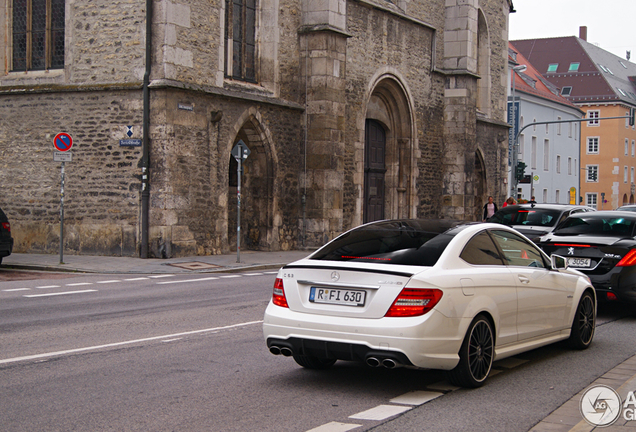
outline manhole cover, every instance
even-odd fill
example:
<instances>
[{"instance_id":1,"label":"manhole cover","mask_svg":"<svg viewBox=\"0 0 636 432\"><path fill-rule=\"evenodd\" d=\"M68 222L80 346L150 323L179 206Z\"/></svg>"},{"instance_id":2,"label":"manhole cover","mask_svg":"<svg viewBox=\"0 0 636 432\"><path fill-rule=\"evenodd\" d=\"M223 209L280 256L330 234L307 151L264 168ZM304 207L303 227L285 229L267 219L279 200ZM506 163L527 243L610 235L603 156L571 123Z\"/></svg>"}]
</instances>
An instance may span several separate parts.
<instances>
[{"instance_id":1,"label":"manhole cover","mask_svg":"<svg viewBox=\"0 0 636 432\"><path fill-rule=\"evenodd\" d=\"M199 262L185 262L183 263L174 263L170 264L170 265L190 270L198 270L205 269L218 268L222 266L207 263Z\"/></svg>"}]
</instances>

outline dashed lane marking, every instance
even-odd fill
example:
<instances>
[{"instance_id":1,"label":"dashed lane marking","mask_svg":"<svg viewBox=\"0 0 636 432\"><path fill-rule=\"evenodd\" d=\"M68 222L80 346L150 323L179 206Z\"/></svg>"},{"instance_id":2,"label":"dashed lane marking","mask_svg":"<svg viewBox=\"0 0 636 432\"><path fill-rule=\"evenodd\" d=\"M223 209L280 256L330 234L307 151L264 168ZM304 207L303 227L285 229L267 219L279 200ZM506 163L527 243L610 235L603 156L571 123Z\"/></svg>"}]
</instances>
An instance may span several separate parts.
<instances>
[{"instance_id":1,"label":"dashed lane marking","mask_svg":"<svg viewBox=\"0 0 636 432\"><path fill-rule=\"evenodd\" d=\"M123 281L119 280L107 280L105 281L98 281L95 283L101 284L118 283Z\"/></svg>"},{"instance_id":2,"label":"dashed lane marking","mask_svg":"<svg viewBox=\"0 0 636 432\"><path fill-rule=\"evenodd\" d=\"M78 286L93 285L93 283L87 282L79 282L81 283L76 283L68 284L64 285L69 287Z\"/></svg>"},{"instance_id":3,"label":"dashed lane marking","mask_svg":"<svg viewBox=\"0 0 636 432\"><path fill-rule=\"evenodd\" d=\"M37 289L47 289L56 288L60 288L60 285L51 285L47 286L42 286L34 287Z\"/></svg>"},{"instance_id":4,"label":"dashed lane marking","mask_svg":"<svg viewBox=\"0 0 636 432\"><path fill-rule=\"evenodd\" d=\"M440 392L422 391L413 391L397 397L390 400L390 402L399 404L410 405L414 405L418 406L428 402L439 397L444 394Z\"/></svg>"},{"instance_id":5,"label":"dashed lane marking","mask_svg":"<svg viewBox=\"0 0 636 432\"><path fill-rule=\"evenodd\" d=\"M191 279L185 280L167 281L161 282L157 282L158 286L160 284L162 285L167 284L184 283L197 282L209 280L213 280L220 279L217 277L206 277L208 278Z\"/></svg>"},{"instance_id":6,"label":"dashed lane marking","mask_svg":"<svg viewBox=\"0 0 636 432\"><path fill-rule=\"evenodd\" d=\"M336 422L331 422L312 429L306 432L346 432L361 426L360 424L351 424Z\"/></svg>"},{"instance_id":7,"label":"dashed lane marking","mask_svg":"<svg viewBox=\"0 0 636 432\"><path fill-rule=\"evenodd\" d=\"M150 278L146 277L140 277L136 278L124 279L124 281L136 281L147 280Z\"/></svg>"},{"instance_id":8,"label":"dashed lane marking","mask_svg":"<svg viewBox=\"0 0 636 432\"><path fill-rule=\"evenodd\" d=\"M412 407L399 406L391 405L380 405L371 409L352 415L348 417L354 419L367 420L384 420L402 413L412 409Z\"/></svg>"},{"instance_id":9,"label":"dashed lane marking","mask_svg":"<svg viewBox=\"0 0 636 432\"><path fill-rule=\"evenodd\" d=\"M32 289L28 288L16 288L14 289L5 289L1 291L5 292L9 292L24 291L29 291Z\"/></svg>"},{"instance_id":10,"label":"dashed lane marking","mask_svg":"<svg viewBox=\"0 0 636 432\"><path fill-rule=\"evenodd\" d=\"M150 278L155 279L162 278L172 277L176 276L172 274L167 274L165 275L157 275L147 276Z\"/></svg>"},{"instance_id":11,"label":"dashed lane marking","mask_svg":"<svg viewBox=\"0 0 636 432\"><path fill-rule=\"evenodd\" d=\"M78 348L74 349L45 353L5 359L0 359L0 365L4 364L13 363L21 361L34 360L83 352L94 351L101 349L110 348L157 340L163 340L197 334L214 332L250 326L250 325L263 324L263 320L254 321L213 328L204 329L167 335L158 336L126 341L94 346Z\"/></svg>"},{"instance_id":12,"label":"dashed lane marking","mask_svg":"<svg viewBox=\"0 0 636 432\"><path fill-rule=\"evenodd\" d=\"M42 294L35 294L25 295L22 297L30 298L43 297L54 296L67 295L85 293L92 292L96 292L99 290L89 289L87 290L70 291L62 292L57 292Z\"/></svg>"}]
</instances>

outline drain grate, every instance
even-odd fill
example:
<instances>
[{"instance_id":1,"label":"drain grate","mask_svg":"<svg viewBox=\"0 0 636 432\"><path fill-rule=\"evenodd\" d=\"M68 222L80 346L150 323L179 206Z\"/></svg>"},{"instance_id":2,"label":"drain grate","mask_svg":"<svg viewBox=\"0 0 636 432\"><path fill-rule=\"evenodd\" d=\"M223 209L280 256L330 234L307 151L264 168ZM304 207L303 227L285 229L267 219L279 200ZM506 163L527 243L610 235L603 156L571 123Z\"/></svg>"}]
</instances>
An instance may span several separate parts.
<instances>
[{"instance_id":1,"label":"drain grate","mask_svg":"<svg viewBox=\"0 0 636 432\"><path fill-rule=\"evenodd\" d=\"M182 263L175 263L169 264L169 265L189 270L196 270L216 268L220 268L221 266L213 264L206 263L200 262L186 262Z\"/></svg>"}]
</instances>

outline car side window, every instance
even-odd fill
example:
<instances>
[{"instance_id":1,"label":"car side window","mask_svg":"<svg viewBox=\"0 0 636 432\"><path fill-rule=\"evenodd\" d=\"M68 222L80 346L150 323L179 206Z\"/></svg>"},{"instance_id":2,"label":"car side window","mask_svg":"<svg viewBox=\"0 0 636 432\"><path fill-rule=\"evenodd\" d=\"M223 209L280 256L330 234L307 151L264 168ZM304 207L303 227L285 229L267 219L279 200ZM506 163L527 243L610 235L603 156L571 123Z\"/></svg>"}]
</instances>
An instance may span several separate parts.
<instances>
[{"instance_id":1,"label":"car side window","mask_svg":"<svg viewBox=\"0 0 636 432\"><path fill-rule=\"evenodd\" d=\"M462 259L470 264L479 265L504 265L500 254L492 240L485 230L473 237L466 245L460 255Z\"/></svg>"},{"instance_id":2,"label":"car side window","mask_svg":"<svg viewBox=\"0 0 636 432\"><path fill-rule=\"evenodd\" d=\"M503 253L503 258L506 265L527 267L548 268L547 263L545 262L541 253L534 245L518 235L508 231L498 230L492 230L491 235Z\"/></svg>"}]
</instances>

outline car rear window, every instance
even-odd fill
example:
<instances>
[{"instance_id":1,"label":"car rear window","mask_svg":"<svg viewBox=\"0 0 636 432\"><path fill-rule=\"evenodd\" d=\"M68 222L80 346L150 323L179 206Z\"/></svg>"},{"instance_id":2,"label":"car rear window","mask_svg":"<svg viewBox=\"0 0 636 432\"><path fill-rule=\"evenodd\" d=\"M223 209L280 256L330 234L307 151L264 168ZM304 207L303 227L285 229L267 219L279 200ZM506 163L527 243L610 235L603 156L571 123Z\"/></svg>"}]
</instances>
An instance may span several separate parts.
<instances>
[{"instance_id":1,"label":"car rear window","mask_svg":"<svg viewBox=\"0 0 636 432\"><path fill-rule=\"evenodd\" d=\"M344 234L317 251L311 258L317 260L368 262L387 264L430 266L435 264L446 247L460 229L456 228L441 232L428 230L424 227L397 223L384 223L380 225L364 226Z\"/></svg>"},{"instance_id":2,"label":"car rear window","mask_svg":"<svg viewBox=\"0 0 636 432\"><path fill-rule=\"evenodd\" d=\"M597 215L587 215L582 217L571 217L565 220L563 224L558 229L554 231L554 235L582 235L611 236L631 236L634 228L634 220L627 218L618 216L614 217L600 217Z\"/></svg>"},{"instance_id":3,"label":"car rear window","mask_svg":"<svg viewBox=\"0 0 636 432\"><path fill-rule=\"evenodd\" d=\"M8 222L8 219L4 212L0 208L0 222Z\"/></svg>"},{"instance_id":4,"label":"car rear window","mask_svg":"<svg viewBox=\"0 0 636 432\"><path fill-rule=\"evenodd\" d=\"M561 212L560 210L544 209L520 208L522 209L503 209L497 212L489 221L490 222L498 223L510 226L516 225L535 226L549 227L555 225L559 219Z\"/></svg>"}]
</instances>

